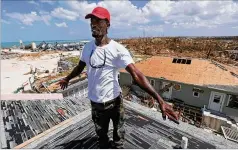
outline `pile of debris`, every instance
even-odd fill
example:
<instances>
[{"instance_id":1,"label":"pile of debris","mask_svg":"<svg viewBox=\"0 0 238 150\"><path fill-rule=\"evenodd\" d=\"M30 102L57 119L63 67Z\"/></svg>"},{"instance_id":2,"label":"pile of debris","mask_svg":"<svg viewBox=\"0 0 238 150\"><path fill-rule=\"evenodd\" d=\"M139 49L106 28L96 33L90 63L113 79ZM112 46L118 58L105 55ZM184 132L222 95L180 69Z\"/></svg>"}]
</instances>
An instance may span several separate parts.
<instances>
[{"instance_id":1,"label":"pile of debris","mask_svg":"<svg viewBox=\"0 0 238 150\"><path fill-rule=\"evenodd\" d=\"M20 57L20 54L19 53L11 52L11 50L7 51L9 52L5 51L1 51L1 60L10 59Z\"/></svg>"},{"instance_id":2,"label":"pile of debris","mask_svg":"<svg viewBox=\"0 0 238 150\"><path fill-rule=\"evenodd\" d=\"M60 61L59 59L58 64L57 71L61 73L61 72L66 71L73 67L74 65L78 65L77 64L73 64L73 62L69 61L68 62L69 57L64 57L66 56L62 55L60 57ZM78 59L77 63L79 61Z\"/></svg>"},{"instance_id":3,"label":"pile of debris","mask_svg":"<svg viewBox=\"0 0 238 150\"><path fill-rule=\"evenodd\" d=\"M59 43L57 42L52 43L43 41L41 43L37 45L33 42L34 43L30 44L24 46L23 42L19 48L18 46L18 48L26 50L39 51L50 51L52 50L57 51L55 50L64 51L69 51L82 50L85 45L88 41L78 42Z\"/></svg>"},{"instance_id":4,"label":"pile of debris","mask_svg":"<svg viewBox=\"0 0 238 150\"><path fill-rule=\"evenodd\" d=\"M217 60L222 63L227 64L237 64L238 58L237 54L238 54L236 48L238 45L238 41L237 39L231 40L225 40L213 38L195 38L175 37L155 37L151 38L140 38L128 39L118 40L121 44L125 45L128 49L134 52L136 53L134 54L151 55L173 56L182 57L193 57L209 59L213 59ZM221 52L224 52L231 53L231 55L221 55ZM227 49L232 49L232 51L227 51Z\"/></svg>"},{"instance_id":5,"label":"pile of debris","mask_svg":"<svg viewBox=\"0 0 238 150\"><path fill-rule=\"evenodd\" d=\"M24 53L18 56L17 59L22 61L23 60L35 60L39 59L44 56L49 56L50 58L54 58L59 56L61 53L60 51L43 51L41 52L36 52L28 53Z\"/></svg>"},{"instance_id":6,"label":"pile of debris","mask_svg":"<svg viewBox=\"0 0 238 150\"><path fill-rule=\"evenodd\" d=\"M60 56L60 60L58 62L58 66L51 71L44 68L37 68L33 66L30 66L30 68L29 72L28 72L23 75L30 75L29 80L23 83L22 86L18 87L14 92L15 93L21 93L19 92L26 93L56 93L60 88L60 84L59 86L58 82L71 72L74 67L78 64L79 58L70 56L65 56L61 54ZM81 75L70 81L69 85L73 84L81 80L87 79L86 78L86 71L84 71ZM26 89L27 84L28 86L29 84L30 88L31 89Z\"/></svg>"},{"instance_id":7,"label":"pile of debris","mask_svg":"<svg viewBox=\"0 0 238 150\"><path fill-rule=\"evenodd\" d=\"M202 113L201 108L195 107L188 105L184 104L181 100L176 99L168 100L165 99L169 105L170 104L176 111L181 111L181 121L188 123L195 126L200 127L202 126ZM124 97L126 100L134 102L150 108L155 111L160 110L158 102L152 97L151 96L144 92L139 92L135 90L133 90L133 85L131 86L126 86L122 87L122 93ZM168 87L164 87L164 89L160 90L160 93L163 92L161 93L165 92Z\"/></svg>"}]
</instances>

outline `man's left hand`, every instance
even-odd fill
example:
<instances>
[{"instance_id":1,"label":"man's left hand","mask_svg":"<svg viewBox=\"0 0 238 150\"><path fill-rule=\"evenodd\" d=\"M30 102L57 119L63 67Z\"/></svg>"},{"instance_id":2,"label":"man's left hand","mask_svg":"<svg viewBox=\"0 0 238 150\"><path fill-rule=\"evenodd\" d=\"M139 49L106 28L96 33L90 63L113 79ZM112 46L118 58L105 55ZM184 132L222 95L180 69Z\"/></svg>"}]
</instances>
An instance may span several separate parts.
<instances>
[{"instance_id":1,"label":"man's left hand","mask_svg":"<svg viewBox=\"0 0 238 150\"><path fill-rule=\"evenodd\" d=\"M181 112L175 112L172 107L172 106L168 104L165 102L163 102L163 103L160 107L162 113L162 117L163 117L165 121L166 117L167 116L169 117L167 118L177 123L180 123L178 122L180 118Z\"/></svg>"}]
</instances>

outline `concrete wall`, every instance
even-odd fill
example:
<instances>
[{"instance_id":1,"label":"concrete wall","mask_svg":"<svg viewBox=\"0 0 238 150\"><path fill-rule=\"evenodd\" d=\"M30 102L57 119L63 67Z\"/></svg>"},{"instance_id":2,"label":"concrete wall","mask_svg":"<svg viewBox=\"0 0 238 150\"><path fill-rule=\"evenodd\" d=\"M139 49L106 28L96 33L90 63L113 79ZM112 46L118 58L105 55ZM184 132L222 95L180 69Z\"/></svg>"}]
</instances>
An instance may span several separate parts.
<instances>
[{"instance_id":1,"label":"concrete wall","mask_svg":"<svg viewBox=\"0 0 238 150\"><path fill-rule=\"evenodd\" d=\"M238 116L238 109L231 108L224 106L223 109L223 113L224 113L229 116Z\"/></svg>"},{"instance_id":2,"label":"concrete wall","mask_svg":"<svg viewBox=\"0 0 238 150\"><path fill-rule=\"evenodd\" d=\"M119 77L119 79L120 77L119 82L121 86L126 85L126 86L131 84L131 78L132 78L130 74L126 73L120 73Z\"/></svg>"},{"instance_id":3,"label":"concrete wall","mask_svg":"<svg viewBox=\"0 0 238 150\"><path fill-rule=\"evenodd\" d=\"M132 78L130 74L126 73L120 73L120 78L119 82L121 86L126 85L131 85L132 81ZM155 90L157 90L157 92L160 88L160 80L155 78L147 77L147 78L149 81L149 83L151 79L155 81L155 85L154 86Z\"/></svg>"},{"instance_id":4,"label":"concrete wall","mask_svg":"<svg viewBox=\"0 0 238 150\"><path fill-rule=\"evenodd\" d=\"M211 90L207 88L203 88L190 85L183 84L179 84L181 85L181 89L178 91L173 88L172 94L172 98L176 98L182 100L187 104L192 105L198 107L203 107L204 105L208 106L209 102L209 101ZM203 93L199 93L199 97L194 97L193 94L193 88L198 88L204 91Z\"/></svg>"},{"instance_id":5,"label":"concrete wall","mask_svg":"<svg viewBox=\"0 0 238 150\"><path fill-rule=\"evenodd\" d=\"M211 91L210 90L206 88L202 88L198 87L196 88L201 88L199 89L204 90L204 93L200 93L199 97L198 98L193 96L193 91L192 91L194 86L192 86L184 84L179 84L181 85L181 89L178 91L174 89L172 91L172 98L176 98L182 100L187 104L199 107L203 107L204 105L208 106L209 102L210 94ZM130 85L131 83L131 76L127 73L121 73L120 76L120 82L121 86L126 85ZM158 79L147 77L148 80L153 79L155 80L155 85L154 87L156 91L159 91L161 88L163 80L159 79ZM170 81L166 81L164 82L168 82Z\"/></svg>"},{"instance_id":6,"label":"concrete wall","mask_svg":"<svg viewBox=\"0 0 238 150\"><path fill-rule=\"evenodd\" d=\"M203 107L205 104L207 109L208 108L210 97L212 91L226 94L226 97L223 106L222 112L228 115L229 116L238 116L238 109L231 108L227 107L228 98L230 93L223 91L215 89L212 89L201 87L185 84L179 83L177 83L181 85L181 89L178 91L173 88L172 90L172 94L171 99L176 98L182 100L187 104L198 107ZM120 79L119 81L121 86L126 85L131 85L131 75L127 73L120 73ZM168 82L170 82L162 79L158 79L147 77L148 80L153 79L155 80L155 84L154 88L158 91L161 89L162 83L163 81ZM199 97L194 97L193 94L193 88L198 88L204 91L204 92L199 94ZM143 92L144 91L139 88L133 88L141 92Z\"/></svg>"}]
</instances>

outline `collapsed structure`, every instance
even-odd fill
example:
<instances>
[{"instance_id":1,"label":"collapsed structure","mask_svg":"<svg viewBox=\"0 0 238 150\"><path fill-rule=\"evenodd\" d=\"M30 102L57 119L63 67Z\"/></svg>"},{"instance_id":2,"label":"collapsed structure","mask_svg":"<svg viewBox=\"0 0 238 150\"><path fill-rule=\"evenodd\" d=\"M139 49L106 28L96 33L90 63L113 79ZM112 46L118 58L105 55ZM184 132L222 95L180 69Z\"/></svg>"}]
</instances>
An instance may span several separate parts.
<instances>
[{"instance_id":1,"label":"collapsed structure","mask_svg":"<svg viewBox=\"0 0 238 150\"><path fill-rule=\"evenodd\" d=\"M238 67L237 53L238 53L237 47L238 43L237 36L235 37L229 36L231 37L163 37L141 38L123 39L118 41L137 54L150 55L170 56L181 57L203 58L204 59L212 59L219 62L223 64L230 64Z\"/></svg>"},{"instance_id":2,"label":"collapsed structure","mask_svg":"<svg viewBox=\"0 0 238 150\"><path fill-rule=\"evenodd\" d=\"M155 89L165 100L174 104L175 109L178 108L182 109L185 120L184 121L194 124L199 127L204 125L213 129L218 132L222 132L221 126L229 124L230 127L234 127L237 131L238 113L238 68L220 64L214 61L203 59L179 58L155 56L135 64L135 66L147 77L151 84ZM121 70L119 82L121 86L124 86L131 91L127 96L128 101L134 98L130 94L133 94L141 98L141 103L145 103L151 97L138 87L134 84L130 74L123 70ZM211 123L211 120L205 116L210 114L216 114L212 118L217 118L217 121ZM218 119L218 116L222 117L227 119ZM210 113L203 113L208 112Z\"/></svg>"},{"instance_id":3,"label":"collapsed structure","mask_svg":"<svg viewBox=\"0 0 238 150\"><path fill-rule=\"evenodd\" d=\"M40 51L53 50L70 51L78 50L82 50L84 46L88 41L72 42L57 42L51 43L53 42L47 42L43 41L37 45L33 42L31 44L25 45L24 46L23 42L20 42L20 44L19 48L25 50Z\"/></svg>"}]
</instances>

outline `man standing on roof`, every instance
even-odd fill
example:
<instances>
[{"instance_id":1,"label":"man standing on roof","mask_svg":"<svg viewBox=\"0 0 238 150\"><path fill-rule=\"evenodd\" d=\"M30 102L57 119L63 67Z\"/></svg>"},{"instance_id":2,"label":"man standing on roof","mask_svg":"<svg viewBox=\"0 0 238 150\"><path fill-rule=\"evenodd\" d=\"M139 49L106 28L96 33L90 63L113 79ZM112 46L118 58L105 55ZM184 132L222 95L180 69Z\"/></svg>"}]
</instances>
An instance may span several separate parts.
<instances>
[{"instance_id":1,"label":"man standing on roof","mask_svg":"<svg viewBox=\"0 0 238 150\"><path fill-rule=\"evenodd\" d=\"M172 107L163 101L163 100L150 84L144 75L135 67L134 62L128 50L122 45L111 39L107 36L110 25L110 14L107 9L100 7L96 7L91 13L86 15L84 19L91 19L91 24L90 24L92 36L96 39L86 44L83 50L78 64L68 76L64 79L60 81L61 89L67 88L69 81L80 74L87 65L88 85L88 97L91 101L92 113L92 119L95 125L96 131L99 138L99 144L100 148L123 148L124 137L125 131L123 127L124 121L124 113L123 100L121 94L122 91L119 85L118 79L119 69L124 68L130 73L136 83L143 89L157 100L160 106L163 118L167 116L166 115L170 118L174 118L178 120L178 115L173 111ZM109 147L109 139L107 134L110 120L111 118L113 122L113 140L112 144L116 147Z\"/></svg>"}]
</instances>

